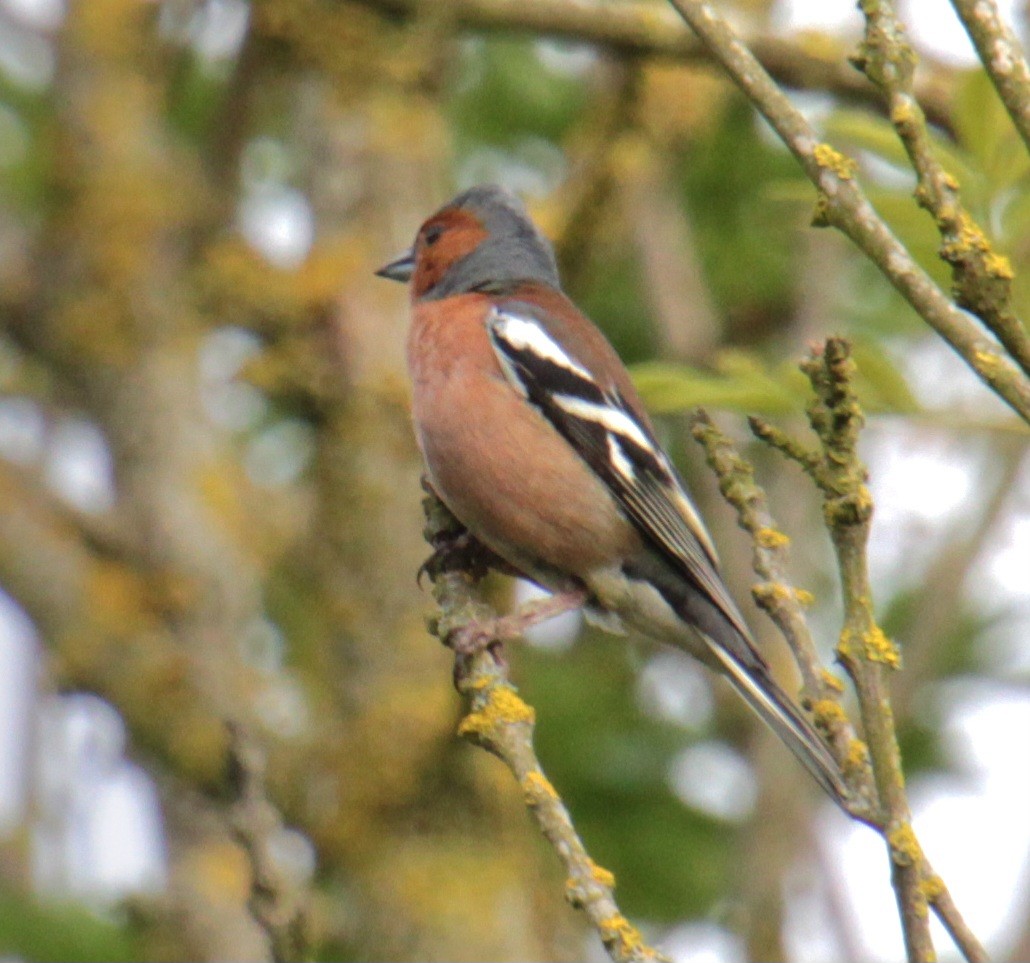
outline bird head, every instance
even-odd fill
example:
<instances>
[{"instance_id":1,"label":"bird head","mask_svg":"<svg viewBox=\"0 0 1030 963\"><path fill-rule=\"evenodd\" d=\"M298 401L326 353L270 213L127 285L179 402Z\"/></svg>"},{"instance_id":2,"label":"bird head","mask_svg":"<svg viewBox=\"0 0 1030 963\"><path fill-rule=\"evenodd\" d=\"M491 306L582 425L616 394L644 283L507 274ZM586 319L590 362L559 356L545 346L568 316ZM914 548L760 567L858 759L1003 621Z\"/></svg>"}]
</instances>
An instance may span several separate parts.
<instances>
[{"instance_id":1,"label":"bird head","mask_svg":"<svg viewBox=\"0 0 1030 963\"><path fill-rule=\"evenodd\" d=\"M403 282L412 281L412 298L432 300L473 291L498 291L520 282L533 281L557 287L559 282L553 248L530 220L520 200L508 190L494 185L479 185L460 194L425 221L419 230L413 246L376 272L379 276Z\"/></svg>"}]
</instances>

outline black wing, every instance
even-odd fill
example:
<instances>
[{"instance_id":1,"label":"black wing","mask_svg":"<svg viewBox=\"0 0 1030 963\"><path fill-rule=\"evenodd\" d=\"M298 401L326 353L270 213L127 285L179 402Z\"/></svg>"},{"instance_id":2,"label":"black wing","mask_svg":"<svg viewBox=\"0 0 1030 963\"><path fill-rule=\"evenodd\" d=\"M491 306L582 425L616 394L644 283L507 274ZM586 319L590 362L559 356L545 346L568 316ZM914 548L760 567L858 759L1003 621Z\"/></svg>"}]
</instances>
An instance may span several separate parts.
<instances>
[{"instance_id":1,"label":"black wing","mask_svg":"<svg viewBox=\"0 0 1030 963\"><path fill-rule=\"evenodd\" d=\"M543 323L528 304L524 309L492 309L486 324L493 348L510 383L548 419L610 490L622 509L644 537L674 563L675 567L711 599L746 641L751 638L745 623L718 574L716 556L712 542L673 467L648 428L642 424L616 390L602 388L591 373L554 340Z\"/></svg>"}]
</instances>

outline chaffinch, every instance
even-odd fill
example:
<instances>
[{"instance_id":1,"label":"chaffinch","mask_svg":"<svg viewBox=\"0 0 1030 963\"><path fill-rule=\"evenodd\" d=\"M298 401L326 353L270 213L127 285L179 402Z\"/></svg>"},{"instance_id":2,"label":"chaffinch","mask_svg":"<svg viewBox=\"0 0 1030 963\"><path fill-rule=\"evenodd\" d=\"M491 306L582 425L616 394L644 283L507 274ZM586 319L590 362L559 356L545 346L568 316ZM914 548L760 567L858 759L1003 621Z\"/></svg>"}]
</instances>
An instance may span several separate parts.
<instances>
[{"instance_id":1,"label":"chaffinch","mask_svg":"<svg viewBox=\"0 0 1030 963\"><path fill-rule=\"evenodd\" d=\"M562 291L552 247L531 222L517 197L502 188L486 185L464 191L422 224L412 248L376 273L411 285L412 319L406 352L413 385L413 419L431 484L444 503L478 540L527 577L557 594L532 620L579 605L611 627L624 623L656 639L676 645L722 673L838 803L844 806L848 793L836 763L815 729L773 679L719 573L715 548L679 476L659 444L651 422L623 364L607 340Z\"/></svg>"}]
</instances>

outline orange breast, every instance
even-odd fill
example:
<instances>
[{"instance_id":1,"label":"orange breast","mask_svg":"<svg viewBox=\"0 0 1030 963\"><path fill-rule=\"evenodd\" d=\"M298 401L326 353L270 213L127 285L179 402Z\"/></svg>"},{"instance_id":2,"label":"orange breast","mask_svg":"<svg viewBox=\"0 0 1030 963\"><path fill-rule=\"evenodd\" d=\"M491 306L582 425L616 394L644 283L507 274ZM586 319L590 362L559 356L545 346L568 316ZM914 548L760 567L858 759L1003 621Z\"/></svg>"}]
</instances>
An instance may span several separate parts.
<instances>
[{"instance_id":1,"label":"orange breast","mask_svg":"<svg viewBox=\"0 0 1030 963\"><path fill-rule=\"evenodd\" d=\"M494 355L483 323L490 304L484 295L470 294L419 305L409 338L409 360L413 382L414 417L421 447L433 484L448 506L473 533L517 567L531 559L578 576L629 551L637 537L602 483L542 415L509 386Z\"/></svg>"}]
</instances>

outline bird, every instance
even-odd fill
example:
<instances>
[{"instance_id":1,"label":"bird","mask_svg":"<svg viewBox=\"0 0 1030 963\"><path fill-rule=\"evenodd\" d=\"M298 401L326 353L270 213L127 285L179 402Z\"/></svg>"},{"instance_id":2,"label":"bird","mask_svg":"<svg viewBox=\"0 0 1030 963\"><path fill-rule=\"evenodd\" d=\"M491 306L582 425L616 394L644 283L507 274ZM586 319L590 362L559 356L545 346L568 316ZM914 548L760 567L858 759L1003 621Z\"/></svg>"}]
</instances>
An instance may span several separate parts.
<instances>
[{"instance_id":1,"label":"bird","mask_svg":"<svg viewBox=\"0 0 1030 963\"><path fill-rule=\"evenodd\" d=\"M678 647L726 677L748 705L776 733L832 799L847 810L849 791L836 761L814 727L774 679L722 577L714 544L676 468L656 437L655 428L622 361L604 335L563 292L553 247L535 225L517 195L502 187L488 184L465 189L420 226L413 245L377 271L378 276L410 285L411 318L406 347L416 437L433 490L471 535L511 568L555 594L521 622L512 615L509 629L579 606L608 629L631 628L658 641Z\"/></svg>"}]
</instances>

